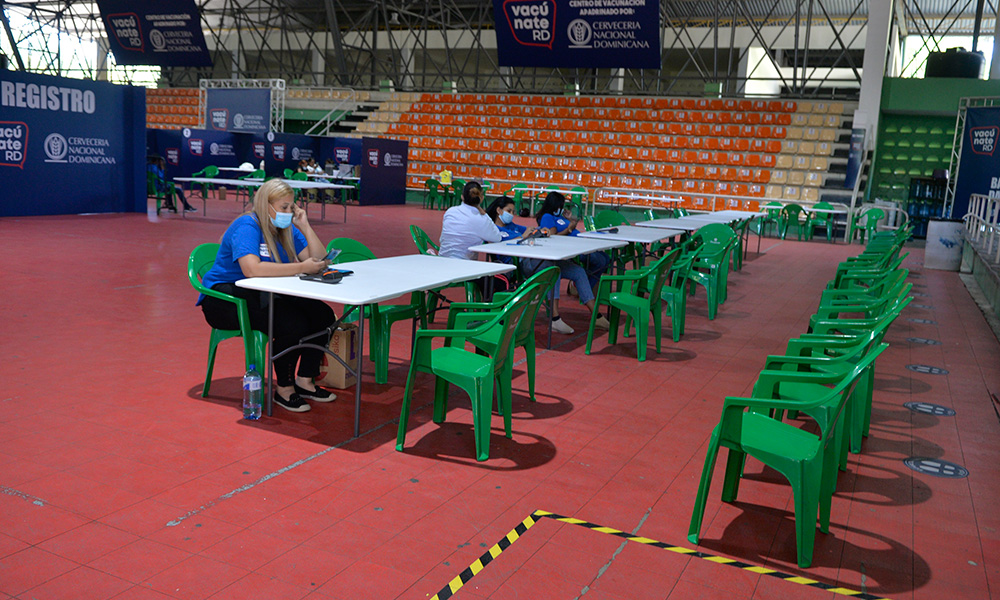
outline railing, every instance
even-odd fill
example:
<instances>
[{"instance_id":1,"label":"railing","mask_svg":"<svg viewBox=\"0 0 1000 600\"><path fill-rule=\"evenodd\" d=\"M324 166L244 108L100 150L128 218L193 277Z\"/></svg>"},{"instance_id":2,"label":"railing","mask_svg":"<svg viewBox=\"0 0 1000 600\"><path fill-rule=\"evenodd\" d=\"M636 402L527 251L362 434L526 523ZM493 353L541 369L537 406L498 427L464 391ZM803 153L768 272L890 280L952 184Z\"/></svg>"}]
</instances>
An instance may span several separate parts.
<instances>
[{"instance_id":1,"label":"railing","mask_svg":"<svg viewBox=\"0 0 1000 600\"><path fill-rule=\"evenodd\" d=\"M303 99L310 99L329 100L334 102L333 107L305 133L308 135L316 135L325 136L329 134L331 128L350 111L356 109L358 104L357 93L352 88L309 88L305 90L309 95Z\"/></svg>"},{"instance_id":2,"label":"railing","mask_svg":"<svg viewBox=\"0 0 1000 600\"><path fill-rule=\"evenodd\" d=\"M1000 262L1000 198L994 198L979 194L971 194L968 210L964 217L967 234L966 239L975 244L979 245L994 262Z\"/></svg>"}]
</instances>

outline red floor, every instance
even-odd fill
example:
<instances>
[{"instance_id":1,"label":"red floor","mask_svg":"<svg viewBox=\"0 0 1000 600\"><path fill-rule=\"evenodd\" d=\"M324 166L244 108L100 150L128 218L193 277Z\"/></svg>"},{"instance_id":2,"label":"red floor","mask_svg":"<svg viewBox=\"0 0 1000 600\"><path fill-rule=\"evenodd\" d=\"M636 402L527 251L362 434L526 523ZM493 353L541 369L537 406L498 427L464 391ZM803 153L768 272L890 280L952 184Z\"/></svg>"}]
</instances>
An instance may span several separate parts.
<instances>
[{"instance_id":1,"label":"red floor","mask_svg":"<svg viewBox=\"0 0 1000 600\"><path fill-rule=\"evenodd\" d=\"M474 461L469 403L455 392L446 425L430 422L431 379L420 377L404 454L393 446L409 351L409 328L403 323L394 331L389 385L375 385L367 368L361 438L350 439L353 408L350 389L336 402L297 416L281 410L253 425L240 419L241 344L222 344L211 398L200 398L208 333L186 276L186 258L194 244L217 240L236 211L232 202L209 201L210 217L125 215L0 220L10 257L0 267L3 279L0 379L0 596L29 599L430 598L536 510L545 510L684 548L688 522L708 436L724 396L747 394L767 354L781 353L788 338L802 332L834 267L861 247L764 239L761 254L730 278L730 298L715 321L708 321L703 291L691 302L686 336L640 366L631 338L611 348L602 337L590 357L583 355L586 313L564 300L564 315L578 333L556 338L553 350L539 352L538 403L528 403L523 363L516 367L513 440L506 440L496 417L488 463ZM752 461L737 504L722 504L713 485L700 551L888 599L1000 598L999 424L988 394L1000 392L1000 346L955 273L924 270L919 249L907 261L918 296L889 332L890 349L879 359L871 437L839 482L830 535L818 535L813 568L796 568L790 488L773 472ZM603 531L542 518L455 593L456 598L724 599L833 598L833 593L768 575L622 539ZM364 241L380 256L413 252L409 223L439 233L441 213L410 207L349 208L349 224L318 224L320 237L350 236ZM969 469L967 479L941 479L913 473L900 462L910 456L945 458ZM955 418L913 414L901 405L913 399L954 407ZM947 376L910 372L908 363L947 368ZM937 347L910 342L908 337L940 340Z\"/></svg>"}]
</instances>

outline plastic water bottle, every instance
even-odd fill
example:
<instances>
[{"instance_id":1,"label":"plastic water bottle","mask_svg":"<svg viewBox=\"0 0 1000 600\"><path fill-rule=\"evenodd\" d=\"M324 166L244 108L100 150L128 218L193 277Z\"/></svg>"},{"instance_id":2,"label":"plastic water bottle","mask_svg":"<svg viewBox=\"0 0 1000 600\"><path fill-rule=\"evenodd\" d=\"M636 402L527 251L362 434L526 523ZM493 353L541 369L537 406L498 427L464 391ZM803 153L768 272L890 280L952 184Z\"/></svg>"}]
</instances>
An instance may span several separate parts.
<instances>
[{"instance_id":1,"label":"plastic water bottle","mask_svg":"<svg viewBox=\"0 0 1000 600\"><path fill-rule=\"evenodd\" d=\"M256 420L261 417L262 403L262 380L261 376L255 369L255 365L251 364L249 369L245 374L243 378L243 414L245 419L250 420Z\"/></svg>"}]
</instances>

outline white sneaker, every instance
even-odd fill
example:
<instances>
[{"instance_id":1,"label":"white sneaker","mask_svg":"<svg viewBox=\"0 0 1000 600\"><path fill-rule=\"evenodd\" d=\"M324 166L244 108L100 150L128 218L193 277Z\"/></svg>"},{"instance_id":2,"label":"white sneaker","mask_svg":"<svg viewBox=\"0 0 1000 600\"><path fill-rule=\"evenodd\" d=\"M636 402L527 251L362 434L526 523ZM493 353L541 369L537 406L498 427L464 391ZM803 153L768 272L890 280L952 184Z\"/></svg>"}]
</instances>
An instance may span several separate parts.
<instances>
[{"instance_id":1,"label":"white sneaker","mask_svg":"<svg viewBox=\"0 0 1000 600\"><path fill-rule=\"evenodd\" d=\"M574 329L570 326L563 320L560 317L552 321L552 330L559 333L566 334L570 334L574 333Z\"/></svg>"},{"instance_id":2,"label":"white sneaker","mask_svg":"<svg viewBox=\"0 0 1000 600\"><path fill-rule=\"evenodd\" d=\"M606 330L610 328L610 324L607 318L600 314L595 321L595 327L598 328L604 329Z\"/></svg>"}]
</instances>

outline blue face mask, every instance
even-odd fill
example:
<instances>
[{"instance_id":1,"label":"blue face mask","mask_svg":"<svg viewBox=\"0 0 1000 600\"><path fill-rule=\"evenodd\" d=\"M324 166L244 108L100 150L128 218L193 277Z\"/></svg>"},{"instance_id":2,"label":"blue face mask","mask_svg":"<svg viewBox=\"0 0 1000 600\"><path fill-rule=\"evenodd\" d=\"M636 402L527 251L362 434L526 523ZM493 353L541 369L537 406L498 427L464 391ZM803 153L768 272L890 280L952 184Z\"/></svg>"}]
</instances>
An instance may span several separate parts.
<instances>
[{"instance_id":1,"label":"blue face mask","mask_svg":"<svg viewBox=\"0 0 1000 600\"><path fill-rule=\"evenodd\" d=\"M293 212L277 212L276 210L275 217L271 217L271 223L278 229L283 229L287 228L292 224Z\"/></svg>"},{"instance_id":2,"label":"blue face mask","mask_svg":"<svg viewBox=\"0 0 1000 600\"><path fill-rule=\"evenodd\" d=\"M500 212L500 219L504 224L508 224L512 223L513 219L513 214L508 212Z\"/></svg>"}]
</instances>

